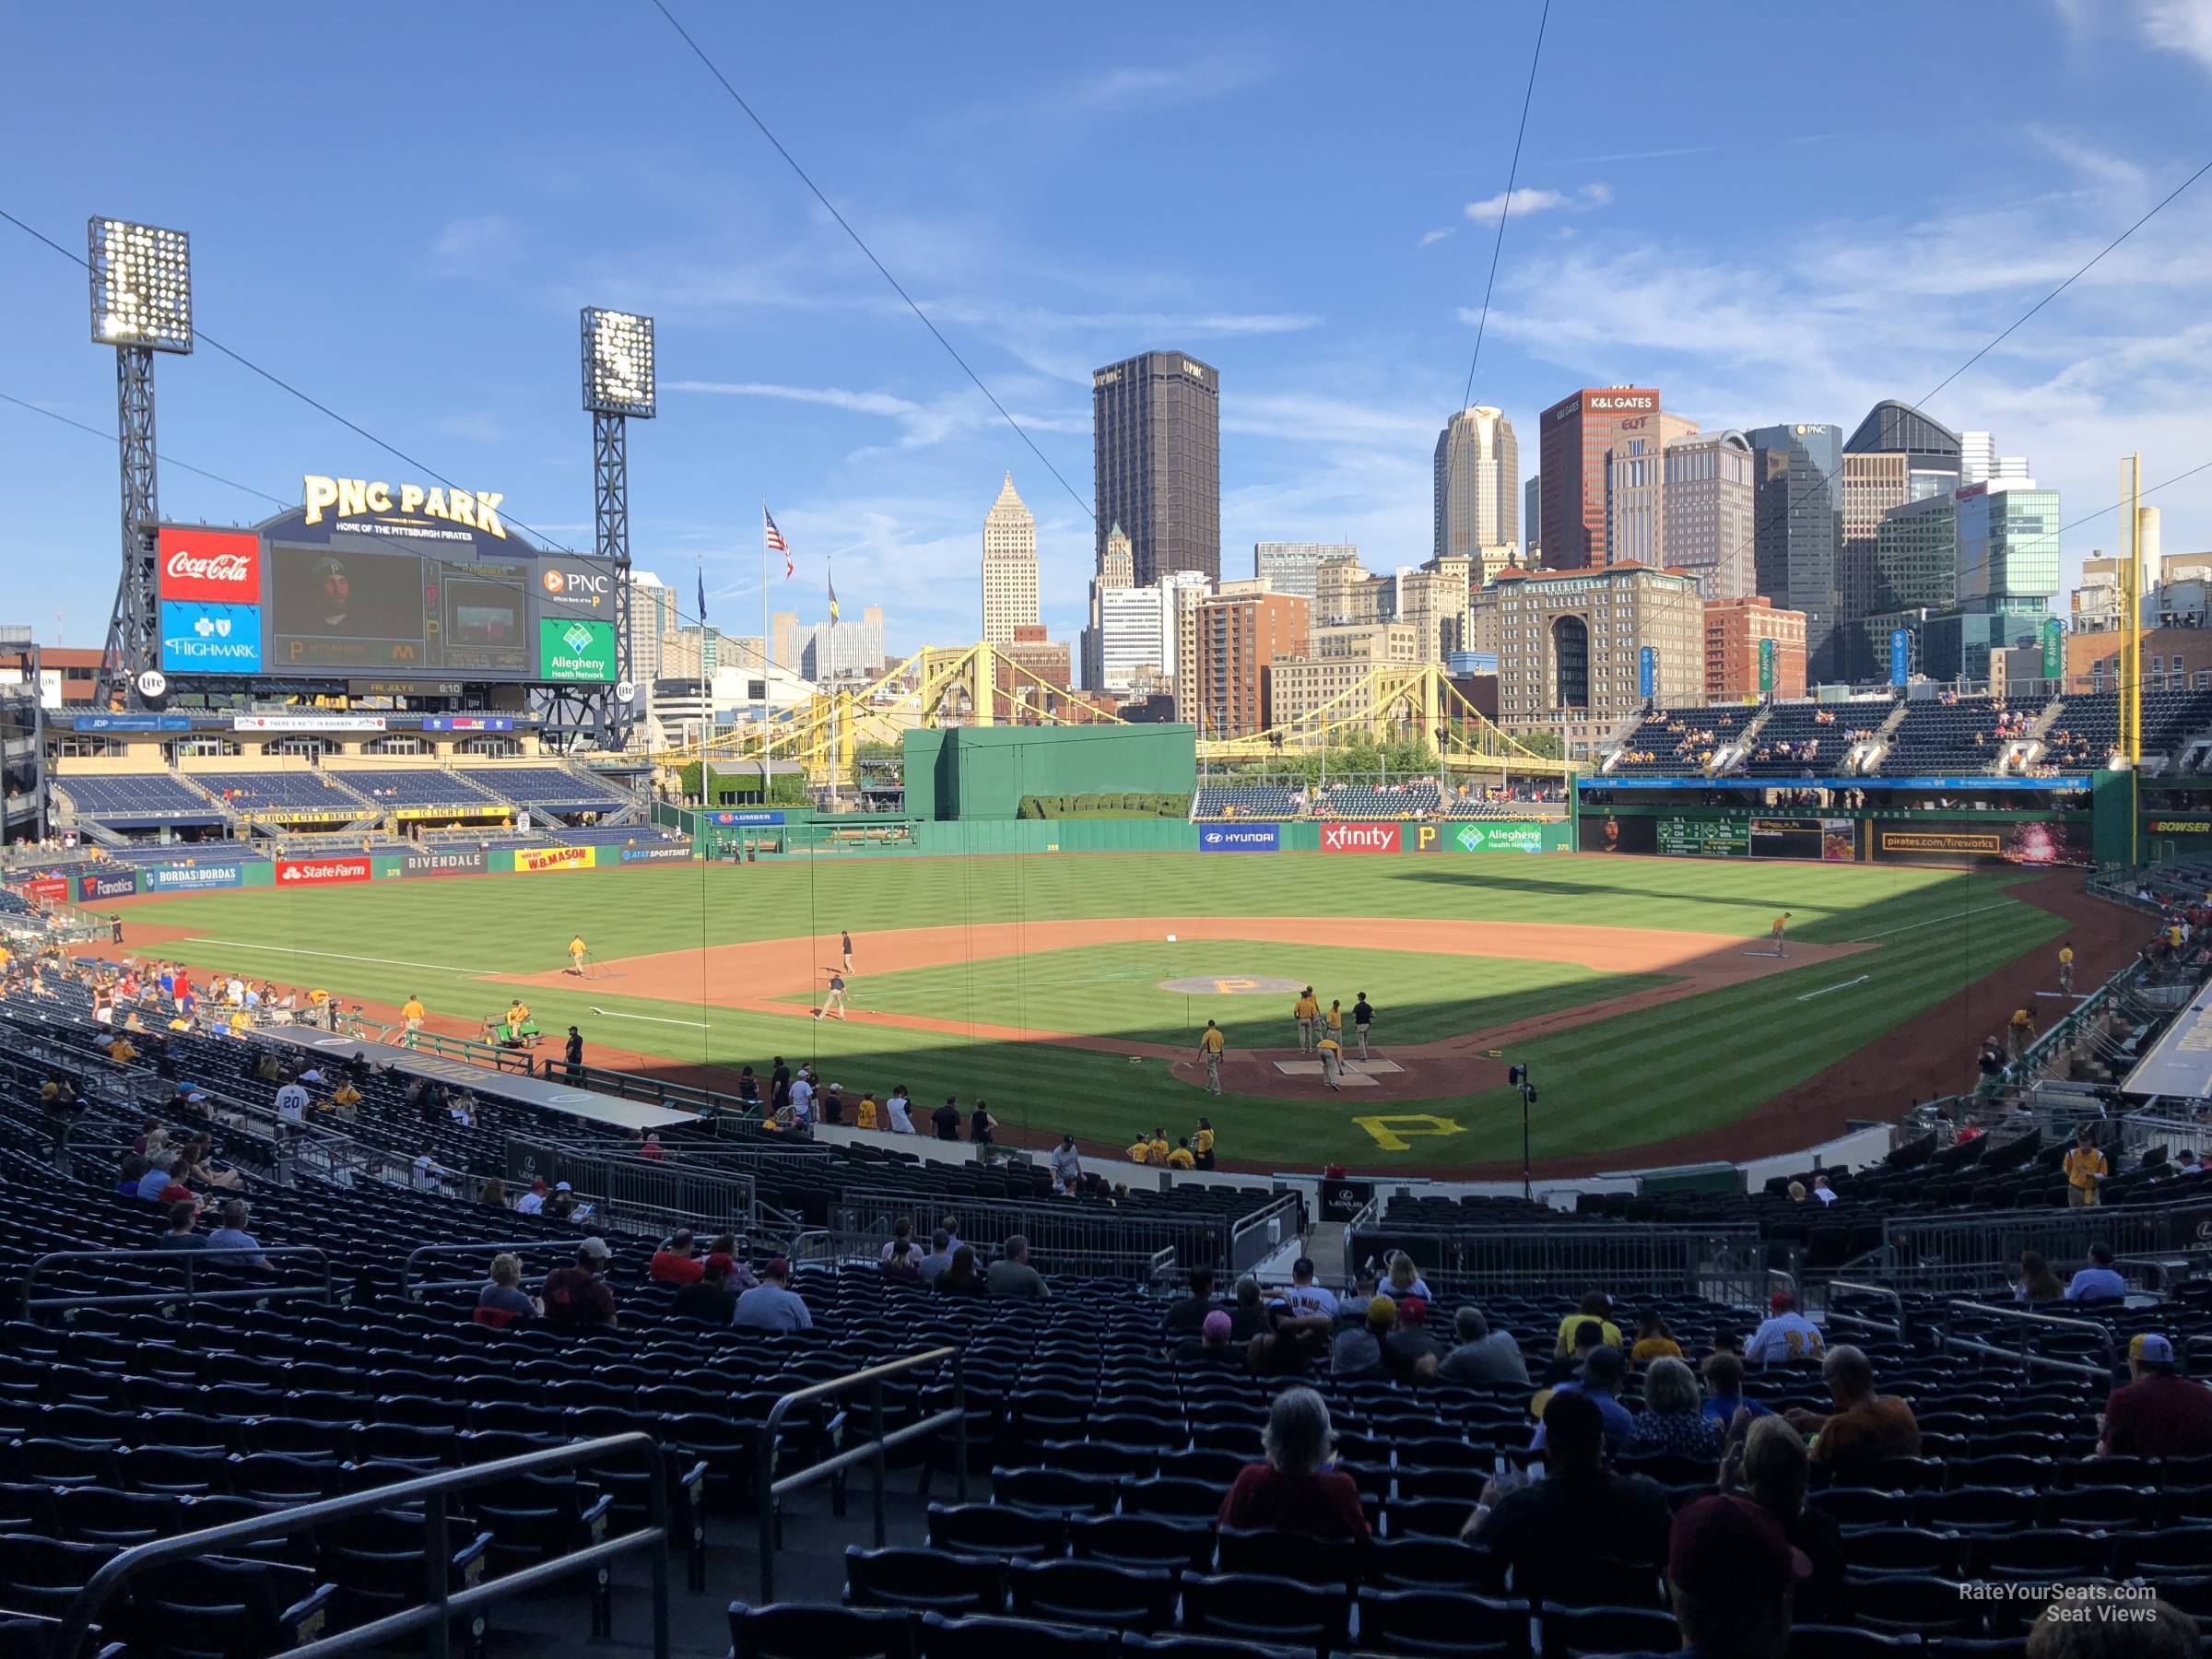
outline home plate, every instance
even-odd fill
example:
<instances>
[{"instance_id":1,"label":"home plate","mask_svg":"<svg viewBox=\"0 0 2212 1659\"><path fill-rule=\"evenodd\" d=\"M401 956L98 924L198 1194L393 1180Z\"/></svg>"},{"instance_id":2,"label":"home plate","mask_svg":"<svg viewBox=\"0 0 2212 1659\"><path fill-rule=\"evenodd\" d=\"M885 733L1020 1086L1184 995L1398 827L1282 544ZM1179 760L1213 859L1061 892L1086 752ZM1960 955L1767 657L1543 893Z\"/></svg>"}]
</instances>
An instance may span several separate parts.
<instances>
[{"instance_id":1,"label":"home plate","mask_svg":"<svg viewBox=\"0 0 2212 1659\"><path fill-rule=\"evenodd\" d=\"M1323 1066L1319 1061L1277 1061L1273 1063L1281 1074L1291 1077L1320 1078L1323 1073ZM1359 1075L1347 1067L1342 1070L1340 1084L1344 1087L1361 1088L1377 1086L1372 1077Z\"/></svg>"}]
</instances>

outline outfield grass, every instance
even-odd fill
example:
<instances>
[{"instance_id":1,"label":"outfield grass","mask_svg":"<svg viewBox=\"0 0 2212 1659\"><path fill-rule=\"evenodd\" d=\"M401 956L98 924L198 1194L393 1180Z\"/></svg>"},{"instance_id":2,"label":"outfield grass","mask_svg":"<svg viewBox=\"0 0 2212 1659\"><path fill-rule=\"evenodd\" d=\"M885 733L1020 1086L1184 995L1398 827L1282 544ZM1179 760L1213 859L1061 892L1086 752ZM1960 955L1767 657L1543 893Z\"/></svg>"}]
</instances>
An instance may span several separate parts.
<instances>
[{"instance_id":1,"label":"outfield grass","mask_svg":"<svg viewBox=\"0 0 2212 1659\"><path fill-rule=\"evenodd\" d=\"M2058 918L2005 897L2018 872L1517 855L1212 856L1194 853L924 859L829 858L741 867L687 865L197 895L130 907L131 918L194 929L203 936L165 948L182 959L395 1005L418 991L435 1012L474 1019L504 1006L508 991L476 975L556 969L571 934L582 932L601 959L850 928L863 994L906 994L890 974L867 986L870 930L1057 918L1156 916L1242 915L1472 919L1680 929L1738 937L1762 935L1774 912L1792 911L1794 936L1817 941L1871 940L1878 950L1579 1028L1519 1052L1544 1082L1532 1148L1537 1158L1622 1150L1731 1123L2063 929ZM984 1094L1007 1122L1118 1141L1137 1120L1189 1123L1205 1101L1154 1063L1140 1067L1112 1054L668 1004L582 988L534 992L530 1001L547 1029L579 1023L588 1039L684 1062L760 1065L778 1053L815 1059L833 1080L854 1087L908 1082L919 1100ZM1448 1097L1426 1107L1464 1124L1465 1133L1388 1155L1351 1118L1376 1109L1332 1097L1310 1104L1233 1095L1208 1106L1227 1158L1445 1169L1519 1158L1520 1113L1514 1096L1499 1090ZM1092 989L1036 980L1018 995L1029 1024L1098 1031L1159 1027L1140 980L1108 980ZM1474 959L1453 958L1449 974L1397 971L1387 1007L1392 1034L1469 1029L1462 986ZM1569 990L1557 980L1524 976L1505 993L1517 999ZM1368 928L1347 956L1389 956L1387 930ZM929 991L1017 971L979 962ZM1801 995L1865 974L1865 982L1801 1004ZM1315 972L1346 994L1377 986ZM1617 976L1587 986L1597 996L1624 988ZM1960 1032L1962 1070L1978 1033Z\"/></svg>"},{"instance_id":2,"label":"outfield grass","mask_svg":"<svg viewBox=\"0 0 2212 1659\"><path fill-rule=\"evenodd\" d=\"M1194 1041L1208 1018L1216 1019L1233 1048L1295 1046L1291 994L1185 994L1160 989L1162 981L1269 974L1319 986L1324 1006L1333 998L1345 1004L1347 1037L1353 996L1363 990L1380 1013L1379 1041L1419 1044L1668 983L1662 974L1608 974L1569 963L1469 957L1439 959L1411 953L1230 940L1160 942L1100 945L855 978L849 996L852 1007L1170 1044ZM781 1000L811 1005L819 996L801 993Z\"/></svg>"}]
</instances>

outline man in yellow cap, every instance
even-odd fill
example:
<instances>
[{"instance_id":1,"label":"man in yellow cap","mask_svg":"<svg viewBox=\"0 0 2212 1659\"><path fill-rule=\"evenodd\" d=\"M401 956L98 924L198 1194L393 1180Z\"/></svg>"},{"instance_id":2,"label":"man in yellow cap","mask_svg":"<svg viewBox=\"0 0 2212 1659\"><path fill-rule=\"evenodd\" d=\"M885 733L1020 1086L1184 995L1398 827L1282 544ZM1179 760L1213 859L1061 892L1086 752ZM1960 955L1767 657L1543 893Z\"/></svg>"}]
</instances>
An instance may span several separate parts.
<instances>
[{"instance_id":1,"label":"man in yellow cap","mask_svg":"<svg viewBox=\"0 0 2212 1659\"><path fill-rule=\"evenodd\" d=\"M1340 1091L1342 1051L1340 1043L1335 1036L1324 1031L1317 1045L1321 1058L1324 1081L1329 1088Z\"/></svg>"},{"instance_id":2,"label":"man in yellow cap","mask_svg":"<svg viewBox=\"0 0 2212 1659\"><path fill-rule=\"evenodd\" d=\"M1221 1058L1225 1048L1225 1038L1215 1020L1210 1018L1199 1041L1199 1051L1205 1065L1206 1088L1215 1096L1221 1095L1220 1074Z\"/></svg>"},{"instance_id":3,"label":"man in yellow cap","mask_svg":"<svg viewBox=\"0 0 2212 1659\"><path fill-rule=\"evenodd\" d=\"M1312 1052L1320 1008L1312 988L1309 984L1301 993L1294 1006L1293 1014L1298 1030L1300 1053Z\"/></svg>"},{"instance_id":4,"label":"man in yellow cap","mask_svg":"<svg viewBox=\"0 0 2212 1659\"><path fill-rule=\"evenodd\" d=\"M567 947L571 964L569 971L578 977L582 977L587 948L585 942L581 935L572 936Z\"/></svg>"},{"instance_id":5,"label":"man in yellow cap","mask_svg":"<svg viewBox=\"0 0 2212 1659\"><path fill-rule=\"evenodd\" d=\"M2060 989L2063 994L2072 995L2074 988L2074 970L2075 953L2069 941L2063 945L2058 956L2058 974Z\"/></svg>"}]
</instances>

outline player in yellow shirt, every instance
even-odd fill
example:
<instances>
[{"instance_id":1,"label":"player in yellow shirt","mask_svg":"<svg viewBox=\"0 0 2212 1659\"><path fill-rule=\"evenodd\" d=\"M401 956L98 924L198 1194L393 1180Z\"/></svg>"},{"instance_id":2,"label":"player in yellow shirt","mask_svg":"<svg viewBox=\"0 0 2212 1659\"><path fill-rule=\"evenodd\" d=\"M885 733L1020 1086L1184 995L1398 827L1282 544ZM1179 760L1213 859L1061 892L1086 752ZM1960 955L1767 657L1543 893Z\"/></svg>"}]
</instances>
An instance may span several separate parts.
<instances>
[{"instance_id":1,"label":"player in yellow shirt","mask_svg":"<svg viewBox=\"0 0 2212 1659\"><path fill-rule=\"evenodd\" d=\"M1328 1035L1338 1042L1340 1050L1342 1045L1344 1019L1340 1000L1333 1000L1324 1017L1324 1023Z\"/></svg>"},{"instance_id":2,"label":"player in yellow shirt","mask_svg":"<svg viewBox=\"0 0 2212 1659\"><path fill-rule=\"evenodd\" d=\"M572 936L566 950L571 963L568 972L582 978L587 947L581 935Z\"/></svg>"},{"instance_id":3,"label":"player in yellow shirt","mask_svg":"<svg viewBox=\"0 0 2212 1659\"><path fill-rule=\"evenodd\" d=\"M1215 1132L1208 1118L1200 1117L1197 1128L1190 1140L1199 1169L1211 1170L1214 1166Z\"/></svg>"},{"instance_id":4,"label":"player in yellow shirt","mask_svg":"<svg viewBox=\"0 0 2212 1659\"><path fill-rule=\"evenodd\" d=\"M878 1106L870 1090L863 1094L856 1109L856 1122L859 1128L865 1130L876 1130L878 1126Z\"/></svg>"},{"instance_id":5,"label":"player in yellow shirt","mask_svg":"<svg viewBox=\"0 0 2212 1659\"><path fill-rule=\"evenodd\" d=\"M406 1031L412 1033L419 1031L427 1017L427 1008L417 994L411 994L401 1010Z\"/></svg>"},{"instance_id":6,"label":"player in yellow shirt","mask_svg":"<svg viewBox=\"0 0 2212 1659\"><path fill-rule=\"evenodd\" d=\"M2008 1058L2016 1063L2023 1058L2028 1048L2033 1042L2036 1034L2033 1018L2026 1007L2022 1006L2017 1009L2008 1021L2006 1029Z\"/></svg>"},{"instance_id":7,"label":"player in yellow shirt","mask_svg":"<svg viewBox=\"0 0 2212 1659\"><path fill-rule=\"evenodd\" d=\"M1309 1053L1313 1049L1316 1024L1320 1011L1312 988L1309 985L1303 991L1294 1006L1293 1013L1298 1029L1300 1053Z\"/></svg>"},{"instance_id":8,"label":"player in yellow shirt","mask_svg":"<svg viewBox=\"0 0 2212 1659\"><path fill-rule=\"evenodd\" d=\"M1139 1131L1132 1143L1125 1150L1125 1156L1134 1163L1141 1165L1149 1163L1151 1159L1151 1145L1145 1134Z\"/></svg>"},{"instance_id":9,"label":"player in yellow shirt","mask_svg":"<svg viewBox=\"0 0 2212 1659\"><path fill-rule=\"evenodd\" d=\"M2065 1155L2064 1168L2069 1185L2068 1200L2071 1206L2100 1206L2101 1202L2101 1184L2109 1172L2109 1166L2103 1154L2094 1146L2091 1128L2085 1126L2078 1133L2076 1147Z\"/></svg>"},{"instance_id":10,"label":"player in yellow shirt","mask_svg":"<svg viewBox=\"0 0 2212 1659\"><path fill-rule=\"evenodd\" d=\"M1147 1142L1151 1163L1165 1165L1171 1149L1171 1144L1162 1128L1156 1127Z\"/></svg>"},{"instance_id":11,"label":"player in yellow shirt","mask_svg":"<svg viewBox=\"0 0 2212 1659\"><path fill-rule=\"evenodd\" d=\"M1199 1052L1205 1065L1206 1087L1209 1092L1217 1097L1221 1094L1219 1068L1226 1044L1224 1036L1215 1020L1209 1018L1206 1029L1199 1039Z\"/></svg>"},{"instance_id":12,"label":"player in yellow shirt","mask_svg":"<svg viewBox=\"0 0 2212 1659\"><path fill-rule=\"evenodd\" d=\"M1784 934L1792 916L1792 912L1783 912L1774 918L1771 925L1771 954L1779 958L1787 956L1784 947Z\"/></svg>"},{"instance_id":13,"label":"player in yellow shirt","mask_svg":"<svg viewBox=\"0 0 2212 1659\"><path fill-rule=\"evenodd\" d=\"M1188 1137L1183 1137L1167 1156L1166 1160L1167 1167L1179 1170L1193 1170L1196 1167L1194 1156L1191 1150Z\"/></svg>"},{"instance_id":14,"label":"player in yellow shirt","mask_svg":"<svg viewBox=\"0 0 2212 1659\"><path fill-rule=\"evenodd\" d=\"M2061 993L2071 995L2074 988L2074 970L2075 953L2069 942L2063 946L2058 955L2058 975Z\"/></svg>"},{"instance_id":15,"label":"player in yellow shirt","mask_svg":"<svg viewBox=\"0 0 2212 1659\"><path fill-rule=\"evenodd\" d=\"M1342 1051L1340 1042L1334 1037L1324 1032L1317 1045L1321 1056L1324 1083L1333 1090L1340 1090L1341 1063Z\"/></svg>"}]
</instances>

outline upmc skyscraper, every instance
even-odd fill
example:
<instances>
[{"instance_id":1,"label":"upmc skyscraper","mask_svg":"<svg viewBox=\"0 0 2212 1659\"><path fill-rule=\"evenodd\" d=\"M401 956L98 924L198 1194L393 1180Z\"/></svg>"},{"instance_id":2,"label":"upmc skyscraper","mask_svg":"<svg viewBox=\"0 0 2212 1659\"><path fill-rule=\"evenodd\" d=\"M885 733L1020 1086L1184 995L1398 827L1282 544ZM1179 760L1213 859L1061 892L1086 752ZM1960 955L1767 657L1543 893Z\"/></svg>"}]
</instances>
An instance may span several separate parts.
<instances>
[{"instance_id":1,"label":"upmc skyscraper","mask_svg":"<svg viewBox=\"0 0 2212 1659\"><path fill-rule=\"evenodd\" d=\"M1657 388L1613 387L1583 389L1545 410L1539 422L1541 555L1545 569L1602 568L1608 564L1606 453L1626 437L1658 435L1661 396Z\"/></svg>"},{"instance_id":2,"label":"upmc skyscraper","mask_svg":"<svg viewBox=\"0 0 2212 1659\"><path fill-rule=\"evenodd\" d=\"M1106 537L1118 524L1132 541L1135 582L1146 587L1171 570L1199 571L1218 581L1220 570L1219 380L1216 370L1179 351L1152 351L1094 371L1095 559L1102 569Z\"/></svg>"}]
</instances>

